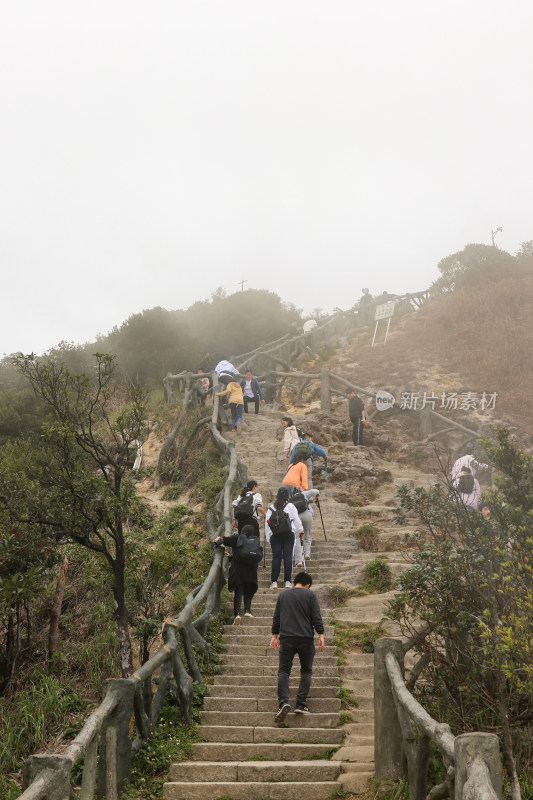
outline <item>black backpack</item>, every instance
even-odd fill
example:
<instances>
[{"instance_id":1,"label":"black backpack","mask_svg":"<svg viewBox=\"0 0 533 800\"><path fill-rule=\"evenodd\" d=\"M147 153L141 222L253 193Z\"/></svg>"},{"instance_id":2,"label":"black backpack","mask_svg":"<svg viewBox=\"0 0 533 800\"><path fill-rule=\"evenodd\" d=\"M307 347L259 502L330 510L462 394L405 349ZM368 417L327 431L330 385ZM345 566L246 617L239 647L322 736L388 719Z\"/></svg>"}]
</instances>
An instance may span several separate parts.
<instances>
[{"instance_id":1,"label":"black backpack","mask_svg":"<svg viewBox=\"0 0 533 800\"><path fill-rule=\"evenodd\" d=\"M283 536L292 533L291 521L289 515L284 510L277 510L273 508L271 511L271 515L268 521L269 526L272 534L276 536Z\"/></svg>"},{"instance_id":2,"label":"black backpack","mask_svg":"<svg viewBox=\"0 0 533 800\"><path fill-rule=\"evenodd\" d=\"M243 519L253 517L254 507L254 502L253 493L247 493L245 496L240 498L236 506L234 506L233 511L235 519Z\"/></svg>"},{"instance_id":3,"label":"black backpack","mask_svg":"<svg viewBox=\"0 0 533 800\"><path fill-rule=\"evenodd\" d=\"M457 491L461 494L471 494L474 490L474 478L472 474L460 474L457 484Z\"/></svg>"},{"instance_id":4,"label":"black backpack","mask_svg":"<svg viewBox=\"0 0 533 800\"><path fill-rule=\"evenodd\" d=\"M243 534L239 534L235 547L233 550L233 555L236 562L251 566L255 566L263 559L263 553L258 536L248 537Z\"/></svg>"},{"instance_id":5,"label":"black backpack","mask_svg":"<svg viewBox=\"0 0 533 800\"><path fill-rule=\"evenodd\" d=\"M289 500L295 507L299 514L309 508L309 504L303 492L299 491L296 487L288 486L289 492Z\"/></svg>"}]
</instances>

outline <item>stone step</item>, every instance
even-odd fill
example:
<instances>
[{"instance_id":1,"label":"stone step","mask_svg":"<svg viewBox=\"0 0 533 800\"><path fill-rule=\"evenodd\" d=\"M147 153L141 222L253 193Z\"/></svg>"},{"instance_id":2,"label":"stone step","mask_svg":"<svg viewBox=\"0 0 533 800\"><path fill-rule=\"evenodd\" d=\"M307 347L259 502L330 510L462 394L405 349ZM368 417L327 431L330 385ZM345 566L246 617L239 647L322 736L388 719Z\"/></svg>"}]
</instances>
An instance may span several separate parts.
<instances>
[{"instance_id":1,"label":"stone step","mask_svg":"<svg viewBox=\"0 0 533 800\"><path fill-rule=\"evenodd\" d=\"M346 665L339 668L339 673L344 685L350 680L357 681L361 679L366 680L371 679L373 680L374 671L373 667L359 666L350 666Z\"/></svg>"},{"instance_id":2,"label":"stone step","mask_svg":"<svg viewBox=\"0 0 533 800\"><path fill-rule=\"evenodd\" d=\"M353 721L349 724L374 724L374 711L373 707L362 708L358 707L351 707L348 712Z\"/></svg>"},{"instance_id":3,"label":"stone step","mask_svg":"<svg viewBox=\"0 0 533 800\"><path fill-rule=\"evenodd\" d=\"M372 737L373 741L374 731L374 724L370 722L355 722L351 723L348 723L342 727L347 737L355 736L362 737Z\"/></svg>"},{"instance_id":4,"label":"stone step","mask_svg":"<svg viewBox=\"0 0 533 800\"><path fill-rule=\"evenodd\" d=\"M203 708L207 712L211 711L216 712L270 712L274 714L278 708L277 692L273 692L271 697L243 697L205 696ZM327 712L340 712L341 706L341 700L335 697L314 697L309 703L314 713Z\"/></svg>"},{"instance_id":5,"label":"stone step","mask_svg":"<svg viewBox=\"0 0 533 800\"><path fill-rule=\"evenodd\" d=\"M209 761L246 761L257 760L258 755L262 760L275 761L288 761L323 758L326 754L333 758L333 750L337 749L339 745L298 743L235 743L213 742L197 742L192 745L192 760Z\"/></svg>"},{"instance_id":6,"label":"stone step","mask_svg":"<svg viewBox=\"0 0 533 800\"><path fill-rule=\"evenodd\" d=\"M343 687L351 691L355 696L374 696L374 682L372 677L368 679L364 679L354 680L348 679L343 680Z\"/></svg>"},{"instance_id":7,"label":"stone step","mask_svg":"<svg viewBox=\"0 0 533 800\"><path fill-rule=\"evenodd\" d=\"M256 688L260 690L267 688L277 687L277 672L270 677L260 676L228 675L225 673L214 676L213 684L209 687L212 695L214 687L225 686L233 688L238 686L244 688ZM331 690L337 692L341 683L338 678L316 676L313 671L312 685L312 689L322 688ZM299 681L299 672L296 668L291 675L289 684L292 689L298 687Z\"/></svg>"},{"instance_id":8,"label":"stone step","mask_svg":"<svg viewBox=\"0 0 533 800\"><path fill-rule=\"evenodd\" d=\"M265 648L265 653L261 654L250 654L243 645L240 651L237 646L232 646L232 651L222 654L223 662L229 666L235 665L245 660L249 666L267 666L271 663L275 665L277 670L278 656L276 651ZM337 660L335 656L318 654L313 665L313 672L316 667L325 666L337 667Z\"/></svg>"},{"instance_id":9,"label":"stone step","mask_svg":"<svg viewBox=\"0 0 533 800\"><path fill-rule=\"evenodd\" d=\"M340 784L343 791L352 794L364 794L369 787L370 782L374 780L374 767L373 763L359 765L362 768L360 769L341 774Z\"/></svg>"},{"instance_id":10,"label":"stone step","mask_svg":"<svg viewBox=\"0 0 533 800\"><path fill-rule=\"evenodd\" d=\"M213 684L210 688L209 697L213 697L222 698L222 697L255 698L263 697L267 694L277 697L277 680L274 678L270 681L265 680L263 684L256 683L249 685L243 685L242 681L237 685L225 684ZM316 686L316 680L313 675L313 682L311 686L309 698L335 698L339 691L339 687L331 684L324 686ZM290 697L294 700L298 688L298 684L295 680L290 682Z\"/></svg>"},{"instance_id":11,"label":"stone step","mask_svg":"<svg viewBox=\"0 0 533 800\"><path fill-rule=\"evenodd\" d=\"M277 676L278 670L278 665L276 661L269 663L265 659L261 660L254 664L249 664L246 658L247 665L243 667L243 659L239 656L229 656L229 660L224 666L224 674L234 676L238 675L247 676ZM338 679L338 667L335 665L329 665L320 666L315 662L313 665L313 681L315 677L330 677L333 679Z\"/></svg>"},{"instance_id":12,"label":"stone step","mask_svg":"<svg viewBox=\"0 0 533 800\"><path fill-rule=\"evenodd\" d=\"M224 631L225 641L229 642L233 638L246 637L246 642L255 643L251 640L260 637L265 641L265 635L270 636L272 618L266 618L265 624L261 625L256 625L254 619L250 618L246 618L248 622L253 623L245 625L241 624L237 626L233 625L228 625L224 626ZM333 636L335 631L333 625L325 625L324 634L326 638Z\"/></svg>"},{"instance_id":13,"label":"stone step","mask_svg":"<svg viewBox=\"0 0 533 800\"><path fill-rule=\"evenodd\" d=\"M232 640L228 641L224 655L224 659L232 655L240 655L247 658L262 657L273 658L278 659L278 651L274 650L267 644L260 645L261 640L265 641L265 637L251 637L251 639L257 639L257 643L252 642L244 644L241 644ZM331 645L326 645L322 653L317 654L316 658L320 660L334 658L331 662L326 661L325 663L336 663L336 658L334 657L335 647Z\"/></svg>"},{"instance_id":14,"label":"stone step","mask_svg":"<svg viewBox=\"0 0 533 800\"><path fill-rule=\"evenodd\" d=\"M320 743L332 746L341 744L345 735L342 728L299 728L280 726L235 726L202 724L198 728L198 733L203 741L211 742L240 743L257 743L261 744L270 743Z\"/></svg>"},{"instance_id":15,"label":"stone step","mask_svg":"<svg viewBox=\"0 0 533 800\"><path fill-rule=\"evenodd\" d=\"M340 774L340 763L327 760L315 761L311 760L279 761L244 761L214 762L186 761L173 764L170 769L170 782L190 782L194 781L203 783L218 782L241 782L318 781L322 782L335 781Z\"/></svg>"},{"instance_id":16,"label":"stone step","mask_svg":"<svg viewBox=\"0 0 533 800\"><path fill-rule=\"evenodd\" d=\"M226 711L201 711L201 722L206 725L249 726L270 726L274 723L273 712L267 711L230 712ZM291 727L311 728L316 727L335 727L339 725L339 714L334 712L320 712L307 715L291 713L287 715L285 725Z\"/></svg>"},{"instance_id":17,"label":"stone step","mask_svg":"<svg viewBox=\"0 0 533 800\"><path fill-rule=\"evenodd\" d=\"M310 782L289 782L277 781L273 783L265 782L244 782L189 783L165 783L163 789L163 800L218 800L218 798L232 798L232 800L255 800L259 798L273 800L300 800L304 797L308 800L328 800L339 787L338 781Z\"/></svg>"},{"instance_id":18,"label":"stone step","mask_svg":"<svg viewBox=\"0 0 533 800\"><path fill-rule=\"evenodd\" d=\"M346 737L342 749L342 755L339 755L338 760L344 760L348 761L353 760L359 761L360 752L356 748L365 747L374 748L374 734L370 735L350 735Z\"/></svg>"}]
</instances>

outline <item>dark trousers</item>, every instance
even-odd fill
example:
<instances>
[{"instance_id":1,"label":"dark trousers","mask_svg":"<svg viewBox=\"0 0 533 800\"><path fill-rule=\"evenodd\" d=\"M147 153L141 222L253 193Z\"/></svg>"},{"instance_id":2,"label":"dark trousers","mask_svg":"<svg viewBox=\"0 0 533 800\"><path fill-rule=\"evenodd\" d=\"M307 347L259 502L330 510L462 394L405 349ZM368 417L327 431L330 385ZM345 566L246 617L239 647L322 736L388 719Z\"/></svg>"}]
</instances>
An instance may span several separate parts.
<instances>
[{"instance_id":1,"label":"dark trousers","mask_svg":"<svg viewBox=\"0 0 533 800\"><path fill-rule=\"evenodd\" d=\"M241 601L244 597L244 612L251 612L251 604L253 596L255 592L255 584L246 583L235 586L234 595L234 617L240 614Z\"/></svg>"},{"instance_id":2,"label":"dark trousers","mask_svg":"<svg viewBox=\"0 0 533 800\"><path fill-rule=\"evenodd\" d=\"M255 414L259 414L259 408L260 400L259 395L255 394L253 398L248 397L244 394L244 413L248 413L248 403L253 401L255 404Z\"/></svg>"},{"instance_id":3,"label":"dark trousers","mask_svg":"<svg viewBox=\"0 0 533 800\"><path fill-rule=\"evenodd\" d=\"M364 428L361 417L359 418L353 423L352 440L355 446L363 444L363 434Z\"/></svg>"},{"instance_id":4,"label":"dark trousers","mask_svg":"<svg viewBox=\"0 0 533 800\"><path fill-rule=\"evenodd\" d=\"M292 534L279 536L272 535L270 539L270 543L272 551L271 576L271 582L277 581L280 572L282 557L284 565L284 581L291 581L292 577L292 557L295 539L294 533L290 533Z\"/></svg>"},{"instance_id":5,"label":"dark trousers","mask_svg":"<svg viewBox=\"0 0 533 800\"><path fill-rule=\"evenodd\" d=\"M313 639L298 637L280 637L279 646L278 687L278 698L280 705L289 701L289 682L294 656L298 654L300 662L300 681L296 701L297 705L305 705L310 689L312 677L312 668L315 652Z\"/></svg>"}]
</instances>

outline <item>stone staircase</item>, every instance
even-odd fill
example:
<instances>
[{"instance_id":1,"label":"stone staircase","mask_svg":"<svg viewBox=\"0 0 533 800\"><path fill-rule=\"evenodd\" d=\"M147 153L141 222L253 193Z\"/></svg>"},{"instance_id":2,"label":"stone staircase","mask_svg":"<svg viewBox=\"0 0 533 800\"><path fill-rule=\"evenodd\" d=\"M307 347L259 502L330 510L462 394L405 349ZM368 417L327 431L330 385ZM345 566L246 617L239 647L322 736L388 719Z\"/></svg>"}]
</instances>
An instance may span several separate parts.
<instances>
[{"instance_id":1,"label":"stone staircase","mask_svg":"<svg viewBox=\"0 0 533 800\"><path fill-rule=\"evenodd\" d=\"M344 736L340 723L339 675L333 644L333 628L330 623L331 612L326 608L322 609L325 626L326 648L315 656L312 685L309 700L311 715L288 714L283 725L276 725L273 718L277 710L277 672L278 654L269 648L272 617L277 596L283 589L269 590L270 562L268 557L266 569L259 567L259 589L252 603L253 618L244 618L239 626L227 625L224 637L226 647L224 672L217 676L205 701L198 732L203 741L193 744L192 760L175 764L171 767L171 781L164 786L164 800L185 800L230 798L263 798L325 800L340 788L341 763L331 757L342 743ZM312 548L316 565L333 561L333 556L340 549L347 554L354 545L319 543ZM296 659L290 683L290 703L294 709L300 667ZM321 575L321 566L316 566L314 574ZM324 566L325 573L332 568Z\"/></svg>"},{"instance_id":2,"label":"stone staircase","mask_svg":"<svg viewBox=\"0 0 533 800\"><path fill-rule=\"evenodd\" d=\"M335 488L328 488L328 496L319 498L328 539L326 543L319 512L315 509L311 558L305 566L314 578L313 588L319 595L326 631L326 650L315 657L309 705L312 713L308 716L289 714L282 726L273 723L277 705L277 654L269 648L272 615L278 590L270 590L270 547L266 547L266 569L259 567L259 588L252 604L253 618L243 618L241 626L226 626L225 637L226 650L224 672L217 676L205 701L198 733L202 740L193 745L192 760L172 765L170 782L164 786L164 800L236 798L292 800L328 798L336 791L363 793L374 773L373 655L357 652L346 654L344 666L338 667L334 651L332 618L346 622L379 624L389 593L349 598L344 606L334 610L327 608L328 584L359 585L364 564L380 555L389 562L394 577L401 573L409 561L395 546L405 533L392 525L395 492L398 484L427 485L433 477L387 462L392 482L380 486L373 502L357 509L335 499ZM249 477L256 479L266 507L273 499L287 469L280 439L280 415L263 406L261 415L245 415L242 434L225 434L236 442L239 458L247 464ZM362 552L354 535L354 528L368 521L379 526L378 552ZM350 721L341 725L339 687L349 688L357 705L349 708ZM290 685L293 708L300 670L296 658ZM305 417L292 415L297 425L305 427ZM282 587L283 570L279 582Z\"/></svg>"}]
</instances>

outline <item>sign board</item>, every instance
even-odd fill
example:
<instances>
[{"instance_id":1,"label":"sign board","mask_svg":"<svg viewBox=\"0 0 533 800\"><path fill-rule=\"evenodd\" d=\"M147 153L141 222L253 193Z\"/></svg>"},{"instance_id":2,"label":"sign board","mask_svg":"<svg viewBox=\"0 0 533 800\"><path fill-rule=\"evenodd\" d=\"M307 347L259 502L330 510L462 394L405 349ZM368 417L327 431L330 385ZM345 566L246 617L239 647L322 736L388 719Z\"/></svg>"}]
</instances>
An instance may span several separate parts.
<instances>
[{"instance_id":1,"label":"sign board","mask_svg":"<svg viewBox=\"0 0 533 800\"><path fill-rule=\"evenodd\" d=\"M385 319L389 318L393 316L396 300L391 300L377 306L375 311L374 320L377 321L381 319Z\"/></svg>"}]
</instances>

